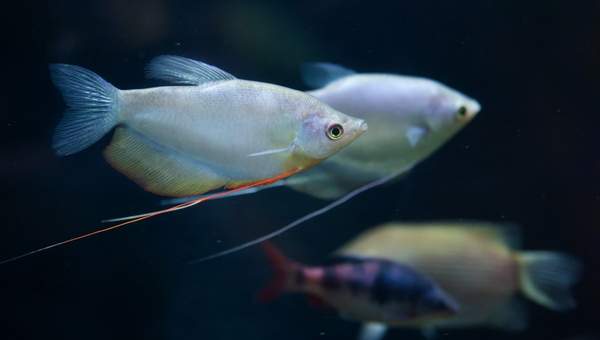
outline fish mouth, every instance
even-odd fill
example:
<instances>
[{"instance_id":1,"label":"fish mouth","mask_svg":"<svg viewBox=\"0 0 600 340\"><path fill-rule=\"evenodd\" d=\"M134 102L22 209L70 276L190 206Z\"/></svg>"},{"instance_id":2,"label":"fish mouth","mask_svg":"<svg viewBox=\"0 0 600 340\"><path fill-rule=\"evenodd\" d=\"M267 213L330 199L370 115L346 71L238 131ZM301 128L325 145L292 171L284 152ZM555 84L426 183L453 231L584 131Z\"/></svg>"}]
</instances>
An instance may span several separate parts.
<instances>
[{"instance_id":1,"label":"fish mouth","mask_svg":"<svg viewBox=\"0 0 600 340\"><path fill-rule=\"evenodd\" d=\"M478 114L481 109L481 106L478 101L474 100L470 103L469 107L470 105L469 111L471 112L471 116L476 116L474 115Z\"/></svg>"},{"instance_id":2,"label":"fish mouth","mask_svg":"<svg viewBox=\"0 0 600 340\"><path fill-rule=\"evenodd\" d=\"M362 122L360 126L359 127L358 131L361 133L365 132L368 128L368 125L367 124L363 119Z\"/></svg>"}]
</instances>

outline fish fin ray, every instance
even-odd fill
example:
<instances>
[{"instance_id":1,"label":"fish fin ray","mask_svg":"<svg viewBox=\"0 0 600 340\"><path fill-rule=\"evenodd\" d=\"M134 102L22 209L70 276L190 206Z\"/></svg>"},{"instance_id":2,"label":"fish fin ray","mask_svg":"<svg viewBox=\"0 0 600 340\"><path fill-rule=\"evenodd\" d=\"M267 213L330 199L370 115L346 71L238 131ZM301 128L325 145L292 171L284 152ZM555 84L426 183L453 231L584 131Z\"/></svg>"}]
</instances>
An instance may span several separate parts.
<instances>
[{"instance_id":1,"label":"fish fin ray","mask_svg":"<svg viewBox=\"0 0 600 340\"><path fill-rule=\"evenodd\" d=\"M273 277L257 295L257 301L261 303L265 303L274 299L288 290L289 288L288 276L293 266L298 266L279 251L271 242L266 241L261 244L263 249L272 268L276 273Z\"/></svg>"},{"instance_id":2,"label":"fish fin ray","mask_svg":"<svg viewBox=\"0 0 600 340\"><path fill-rule=\"evenodd\" d=\"M342 165L332 162L322 162L319 166L311 168L285 180L285 185L295 190L323 200L335 200L368 183L368 181L356 177L352 178L345 173ZM409 175L410 171L416 163L415 162L394 171L398 175L393 179L389 183L400 181Z\"/></svg>"},{"instance_id":3,"label":"fish fin ray","mask_svg":"<svg viewBox=\"0 0 600 340\"><path fill-rule=\"evenodd\" d=\"M280 177L270 180L266 180L261 182L255 186L232 188L238 190L227 190L190 197L189 196L166 199L160 201L160 205L181 204L192 203L198 201L211 200L255 193L262 190L282 186L286 183ZM138 218L154 214L160 211L155 211L134 215L107 219L100 221L104 223L124 221Z\"/></svg>"},{"instance_id":4,"label":"fish fin ray","mask_svg":"<svg viewBox=\"0 0 600 340\"><path fill-rule=\"evenodd\" d=\"M265 189L269 189L285 185L285 180L278 179L277 181L259 186L249 187L242 190L229 193L226 195L220 196L214 199L222 198L226 198L236 196L246 195L254 193L261 191ZM199 199L213 195L211 194L205 194L205 195L190 197L184 197L165 199L160 201L161 206L162 205L179 204Z\"/></svg>"},{"instance_id":5,"label":"fish fin ray","mask_svg":"<svg viewBox=\"0 0 600 340\"><path fill-rule=\"evenodd\" d=\"M408 139L410 144L413 148L428 134L428 130L424 128L416 126L411 126L413 127L408 128L406 132L406 136Z\"/></svg>"},{"instance_id":6,"label":"fish fin ray","mask_svg":"<svg viewBox=\"0 0 600 340\"><path fill-rule=\"evenodd\" d=\"M260 156L265 155L281 153L288 152L294 147L292 146L290 147L278 149L273 149L255 153L249 154L246 156L249 157Z\"/></svg>"},{"instance_id":7,"label":"fish fin ray","mask_svg":"<svg viewBox=\"0 0 600 340\"><path fill-rule=\"evenodd\" d=\"M58 156L63 156L79 152L92 145L100 139L119 123L118 113L116 109L119 94L119 90L96 74L81 67L65 64L49 64L51 80L61 92L66 103L70 108L66 110L54 133L52 146Z\"/></svg>"},{"instance_id":8,"label":"fish fin ray","mask_svg":"<svg viewBox=\"0 0 600 340\"><path fill-rule=\"evenodd\" d=\"M32 251L8 259L0 262L0 265L17 260L21 258L47 250L69 243L98 234L103 233L130 224L144 220L160 214L163 214L191 207L204 201L227 195L230 191L226 191L210 195L208 197L202 198L187 202L162 210L137 216L130 220L105 228L75 237ZM246 187L242 187L238 189L233 189L231 192L244 190L248 187L256 185L260 185L265 181L260 181L249 185ZM276 178L280 179L290 175L291 174L284 174Z\"/></svg>"},{"instance_id":9,"label":"fish fin ray","mask_svg":"<svg viewBox=\"0 0 600 340\"><path fill-rule=\"evenodd\" d=\"M210 169L192 160L187 159L130 129L125 127L118 127L110 144L104 151L104 156L111 165L146 190L156 194L177 197L196 195L227 185L228 179L215 173Z\"/></svg>"},{"instance_id":10,"label":"fish fin ray","mask_svg":"<svg viewBox=\"0 0 600 340\"><path fill-rule=\"evenodd\" d=\"M334 81L347 76L355 74L355 71L336 64L323 62L316 62L312 63L303 63L301 66L301 73L303 82L309 87L314 88L321 88Z\"/></svg>"},{"instance_id":11,"label":"fish fin ray","mask_svg":"<svg viewBox=\"0 0 600 340\"><path fill-rule=\"evenodd\" d=\"M524 295L537 303L555 311L563 311L572 309L576 307L576 302L569 289L579 280L582 268L581 261L569 255L563 253L547 251L529 251L518 254L519 269L521 289Z\"/></svg>"},{"instance_id":12,"label":"fish fin ray","mask_svg":"<svg viewBox=\"0 0 600 340\"><path fill-rule=\"evenodd\" d=\"M154 78L163 80L178 84L200 85L213 82L220 81L233 80L238 78L214 66L203 63L192 59L170 55L162 55L154 58L146 67L146 74L148 78Z\"/></svg>"},{"instance_id":13,"label":"fish fin ray","mask_svg":"<svg viewBox=\"0 0 600 340\"><path fill-rule=\"evenodd\" d=\"M344 176L340 176L335 170L337 169L330 169L330 165L314 167L287 179L285 185L296 191L307 194L320 199L327 200L334 200L343 196L356 187L353 183L346 181Z\"/></svg>"}]
</instances>

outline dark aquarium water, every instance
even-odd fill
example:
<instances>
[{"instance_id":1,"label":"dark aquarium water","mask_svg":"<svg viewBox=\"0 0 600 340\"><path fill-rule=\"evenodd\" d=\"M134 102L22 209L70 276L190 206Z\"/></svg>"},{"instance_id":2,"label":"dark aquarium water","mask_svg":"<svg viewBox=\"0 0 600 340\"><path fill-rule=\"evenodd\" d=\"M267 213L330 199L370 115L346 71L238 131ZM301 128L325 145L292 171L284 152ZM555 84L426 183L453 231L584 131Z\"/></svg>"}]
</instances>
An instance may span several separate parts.
<instances>
[{"instance_id":1,"label":"dark aquarium water","mask_svg":"<svg viewBox=\"0 0 600 340\"><path fill-rule=\"evenodd\" d=\"M403 179L373 189L271 240L279 250L299 262L318 265L333 251L368 228L390 221L445 221L476 220L519 224L523 249L559 251L573 255L584 262L580 280L571 288L578 307L566 312L551 311L516 294L528 311L525 330L513 332L481 326L438 329L437 339L598 339L600 335L600 179L600 2L594 1L286 1L3 1L0 7L2 31L1 148L0 186L2 195L0 234L0 261L109 226L100 220L163 209L160 200L166 198L147 192L111 167L101 154L111 140L112 132L85 150L59 158L52 148L52 135L66 107L59 90L50 82L49 63L68 63L92 70L122 90L164 86L165 82L144 77L144 66L157 55L179 55L212 64L242 79L266 82L304 91L309 90L300 78L300 64L314 61L333 62L360 72L380 72L432 78L477 100L482 106L477 117ZM263 251L258 245L208 262L188 265L189 261L233 247L275 230L329 203L281 186L248 195L205 202L187 210L161 215L0 265L1 289L0 338L10 339L355 339L361 323L339 316L335 308L311 306L305 293L287 293L264 305L256 302L256 295L274 275ZM426 339L417 328L392 328L383 339Z\"/></svg>"}]
</instances>

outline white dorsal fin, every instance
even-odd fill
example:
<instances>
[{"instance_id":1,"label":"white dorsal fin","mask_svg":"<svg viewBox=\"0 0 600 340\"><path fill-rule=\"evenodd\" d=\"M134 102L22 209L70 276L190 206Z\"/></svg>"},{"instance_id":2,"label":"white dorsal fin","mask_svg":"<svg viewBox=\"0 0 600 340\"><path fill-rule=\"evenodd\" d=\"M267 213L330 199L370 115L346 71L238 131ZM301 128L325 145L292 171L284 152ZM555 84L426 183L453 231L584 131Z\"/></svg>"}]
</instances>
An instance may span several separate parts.
<instances>
[{"instance_id":1,"label":"white dorsal fin","mask_svg":"<svg viewBox=\"0 0 600 340\"><path fill-rule=\"evenodd\" d=\"M200 85L216 81L233 80L238 78L216 67L191 59L177 56L167 55L162 55L154 58L146 67L146 73L147 77L160 79L174 83L181 84Z\"/></svg>"},{"instance_id":2,"label":"white dorsal fin","mask_svg":"<svg viewBox=\"0 0 600 340\"><path fill-rule=\"evenodd\" d=\"M336 64L323 62L316 62L314 63L304 63L301 67L301 73L303 82L308 86L312 88L318 88L323 87L332 82L339 79L356 73L355 71Z\"/></svg>"}]
</instances>

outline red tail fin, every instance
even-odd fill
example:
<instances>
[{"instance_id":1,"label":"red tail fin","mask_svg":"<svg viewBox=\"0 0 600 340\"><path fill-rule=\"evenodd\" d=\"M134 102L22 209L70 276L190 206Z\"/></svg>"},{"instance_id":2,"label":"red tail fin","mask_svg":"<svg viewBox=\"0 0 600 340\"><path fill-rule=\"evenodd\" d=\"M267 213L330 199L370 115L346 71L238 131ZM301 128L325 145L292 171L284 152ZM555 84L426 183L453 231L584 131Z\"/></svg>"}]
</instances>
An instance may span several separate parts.
<instances>
[{"instance_id":1,"label":"red tail fin","mask_svg":"<svg viewBox=\"0 0 600 340\"><path fill-rule=\"evenodd\" d=\"M257 300L262 303L269 302L289 289L288 284L288 278L293 262L288 259L270 242L266 241L261 244L271 265L275 272L274 276L260 292L257 296Z\"/></svg>"}]
</instances>

